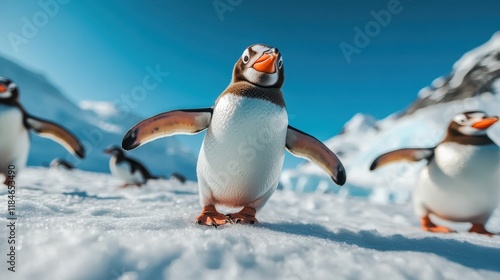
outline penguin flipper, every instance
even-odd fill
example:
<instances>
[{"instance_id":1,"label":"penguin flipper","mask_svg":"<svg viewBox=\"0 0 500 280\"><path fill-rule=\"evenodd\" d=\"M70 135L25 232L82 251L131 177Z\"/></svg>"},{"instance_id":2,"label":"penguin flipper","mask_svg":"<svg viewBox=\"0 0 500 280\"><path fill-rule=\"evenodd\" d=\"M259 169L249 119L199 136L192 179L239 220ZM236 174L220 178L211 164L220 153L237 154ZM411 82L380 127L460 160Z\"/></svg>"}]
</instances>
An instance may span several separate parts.
<instances>
[{"instance_id":1,"label":"penguin flipper","mask_svg":"<svg viewBox=\"0 0 500 280\"><path fill-rule=\"evenodd\" d=\"M389 152L381 155L374 160L370 166L370 170L373 170L387 164L398 161L408 161L415 162L426 159L429 160L434 156L434 148L404 148L406 149L401 149Z\"/></svg>"},{"instance_id":2,"label":"penguin flipper","mask_svg":"<svg viewBox=\"0 0 500 280\"><path fill-rule=\"evenodd\" d=\"M286 149L295 156L307 159L316 164L329 174L335 183L342 186L346 180L346 172L339 158L327 147L323 143L312 136L305 133L290 126L288 126L286 138Z\"/></svg>"},{"instance_id":3,"label":"penguin flipper","mask_svg":"<svg viewBox=\"0 0 500 280\"><path fill-rule=\"evenodd\" d=\"M135 125L127 132L122 141L122 147L126 150L130 150L157 139L178 134L195 134L204 130L209 126L214 108L203 108L201 109L196 109L178 110L162 113L142 121Z\"/></svg>"},{"instance_id":4,"label":"penguin flipper","mask_svg":"<svg viewBox=\"0 0 500 280\"><path fill-rule=\"evenodd\" d=\"M70 132L64 128L55 123L38 118L33 116L27 115L25 118L25 122L28 128L33 129L36 133L42 137L51 139L60 144L69 151L80 158L85 158L85 151L84 147L76 137Z\"/></svg>"}]
</instances>

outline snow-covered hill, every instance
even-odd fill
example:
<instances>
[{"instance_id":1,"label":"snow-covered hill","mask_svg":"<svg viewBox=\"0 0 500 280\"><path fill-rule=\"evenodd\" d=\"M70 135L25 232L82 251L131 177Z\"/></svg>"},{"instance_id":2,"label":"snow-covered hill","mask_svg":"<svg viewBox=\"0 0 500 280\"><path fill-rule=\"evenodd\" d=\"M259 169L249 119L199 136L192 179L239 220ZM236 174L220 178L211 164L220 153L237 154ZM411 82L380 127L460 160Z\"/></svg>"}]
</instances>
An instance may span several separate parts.
<instances>
[{"instance_id":1,"label":"snow-covered hill","mask_svg":"<svg viewBox=\"0 0 500 280\"><path fill-rule=\"evenodd\" d=\"M0 56L0 76L8 77L18 84L20 89L20 98L23 105L31 114L63 125L75 134L84 144L87 151L87 158L81 161L78 160L57 144L49 140L36 136L32 136L32 145L27 165L47 165L52 159L57 157L65 159L71 162L80 169L104 172L109 172L108 163L110 158L102 153L103 149L112 144L120 144L121 140L127 129L142 119L131 113L124 114L117 109L116 104L109 102L84 101L77 105L72 102L59 90L43 76ZM195 171L196 157L188 148L177 141L174 136L153 142L130 153L147 165L157 175L169 176L173 172L180 172L190 179L195 180Z\"/></svg>"},{"instance_id":2,"label":"snow-covered hill","mask_svg":"<svg viewBox=\"0 0 500 280\"><path fill-rule=\"evenodd\" d=\"M374 120L371 116L356 114L345 126L342 133L326 141L327 146L337 153L346 167L347 175L347 183L345 187L339 188L315 166L308 163L291 170L284 170L281 182L284 188L308 192L315 191L323 192L328 191L348 193L352 195L371 195L372 199L378 200L407 201L419 170L424 163L405 163L388 166L373 172L368 171L370 164L377 156L390 150L407 147L434 147L444 136L445 130L455 113L472 110L483 110L492 115L500 115L500 32L494 35L487 43L467 53L455 64L449 77L437 79L430 87L421 90L419 97L408 109L379 121ZM496 124L488 130L489 136L500 145L500 124Z\"/></svg>"},{"instance_id":3,"label":"snow-covered hill","mask_svg":"<svg viewBox=\"0 0 500 280\"><path fill-rule=\"evenodd\" d=\"M201 209L195 183L181 184L175 181L151 181L143 188L117 189L121 182L109 175L80 171L48 170L44 168L29 168L17 179L20 186L17 193L17 260L15 273L7 271L6 255L8 245L5 238L0 239L1 264L0 279L94 279L218 279L471 279L500 279L500 238L464 233L441 235L421 231L410 205L373 203L361 197L354 198L330 194L303 194L286 191L277 191L258 216L261 223L254 226L234 224L215 228L196 225L192 222ZM496 211L488 225L489 230L500 232L500 212ZM1 211L0 216L4 223L0 228L0 236L8 237L6 211ZM0 190L0 205L7 205L6 188ZM464 230L464 226L454 224L455 229Z\"/></svg>"},{"instance_id":4,"label":"snow-covered hill","mask_svg":"<svg viewBox=\"0 0 500 280\"><path fill-rule=\"evenodd\" d=\"M490 40L481 46L463 55L461 59L454 64L452 73L446 77L441 77L433 81L431 86L425 88L420 91L418 100L411 105L404 114L410 114L422 108L437 104L479 96L485 93L491 93L496 94L497 92L500 74L500 32L496 32Z\"/></svg>"}]
</instances>

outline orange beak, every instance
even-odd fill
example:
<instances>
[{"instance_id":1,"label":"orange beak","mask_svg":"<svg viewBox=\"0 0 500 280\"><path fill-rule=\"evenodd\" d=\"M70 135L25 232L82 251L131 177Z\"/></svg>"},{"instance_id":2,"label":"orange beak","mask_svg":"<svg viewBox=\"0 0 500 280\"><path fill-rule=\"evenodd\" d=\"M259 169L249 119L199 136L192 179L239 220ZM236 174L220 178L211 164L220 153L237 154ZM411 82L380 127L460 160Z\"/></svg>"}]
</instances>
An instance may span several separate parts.
<instances>
[{"instance_id":1,"label":"orange beak","mask_svg":"<svg viewBox=\"0 0 500 280\"><path fill-rule=\"evenodd\" d=\"M3 85L0 85L0 93L2 93L6 92L7 88Z\"/></svg>"},{"instance_id":2,"label":"orange beak","mask_svg":"<svg viewBox=\"0 0 500 280\"><path fill-rule=\"evenodd\" d=\"M473 124L472 127L483 130L488 128L499 120L499 118L497 117L488 117L490 118L486 118Z\"/></svg>"},{"instance_id":3,"label":"orange beak","mask_svg":"<svg viewBox=\"0 0 500 280\"><path fill-rule=\"evenodd\" d=\"M273 73L276 71L275 67L275 63L274 63L278 55L274 54L264 54L254 63L253 68L258 71L268 73Z\"/></svg>"}]
</instances>

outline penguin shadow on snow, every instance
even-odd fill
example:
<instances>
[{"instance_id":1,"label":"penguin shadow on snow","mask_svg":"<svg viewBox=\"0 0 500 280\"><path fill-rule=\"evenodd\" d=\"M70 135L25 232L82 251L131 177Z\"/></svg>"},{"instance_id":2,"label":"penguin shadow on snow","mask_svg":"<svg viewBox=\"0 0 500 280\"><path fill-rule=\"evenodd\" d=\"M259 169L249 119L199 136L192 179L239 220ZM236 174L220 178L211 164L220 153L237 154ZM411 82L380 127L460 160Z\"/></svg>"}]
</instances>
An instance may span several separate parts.
<instances>
[{"instance_id":1,"label":"penguin shadow on snow","mask_svg":"<svg viewBox=\"0 0 500 280\"><path fill-rule=\"evenodd\" d=\"M500 258L500 248L495 248L487 247L453 239L444 239L437 237L426 237L415 239L406 237L399 234L388 236L382 236L370 231L363 230L358 232L342 229L338 232L332 232L320 225L314 224L309 224L285 223L261 223L259 226L273 231L283 233L329 240L333 242L340 242L366 249L376 250L382 252L410 252L431 253L467 267L475 269L481 269L500 272L500 267L497 262Z\"/></svg>"}]
</instances>

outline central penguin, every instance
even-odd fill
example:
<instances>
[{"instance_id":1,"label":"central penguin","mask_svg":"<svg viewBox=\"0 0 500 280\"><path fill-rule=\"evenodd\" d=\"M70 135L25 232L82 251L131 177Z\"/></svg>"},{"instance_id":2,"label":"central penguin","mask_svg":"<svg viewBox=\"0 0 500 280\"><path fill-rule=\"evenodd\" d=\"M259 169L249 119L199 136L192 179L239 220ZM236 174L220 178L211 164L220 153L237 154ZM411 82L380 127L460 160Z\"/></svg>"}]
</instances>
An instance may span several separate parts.
<instances>
[{"instance_id":1,"label":"central penguin","mask_svg":"<svg viewBox=\"0 0 500 280\"><path fill-rule=\"evenodd\" d=\"M196 220L198 224L218 226L229 222L257 224L256 212L263 207L277 188L283 163L285 147L296 156L309 159L326 171L337 184L344 185L346 178L345 169L336 155L317 139L288 125L288 117L281 89L284 82L284 67L282 57L278 49L260 44L247 47L235 65L231 83L217 99L214 107L201 109L176 110L160 114L140 122L129 130L122 141L123 149L129 150L156 139L177 134L193 134L207 130L198 158L197 171L200 199L203 210ZM224 215L216 210L215 205L243 208L240 212Z\"/></svg>"}]
</instances>

